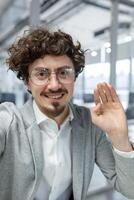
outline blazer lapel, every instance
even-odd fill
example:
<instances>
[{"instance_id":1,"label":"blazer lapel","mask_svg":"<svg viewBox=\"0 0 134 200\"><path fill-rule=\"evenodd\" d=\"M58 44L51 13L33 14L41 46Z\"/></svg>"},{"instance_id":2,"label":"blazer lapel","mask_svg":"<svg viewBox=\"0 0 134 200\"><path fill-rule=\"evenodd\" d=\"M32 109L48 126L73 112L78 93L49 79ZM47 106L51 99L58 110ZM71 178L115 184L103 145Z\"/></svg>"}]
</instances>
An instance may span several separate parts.
<instances>
[{"instance_id":1,"label":"blazer lapel","mask_svg":"<svg viewBox=\"0 0 134 200\"><path fill-rule=\"evenodd\" d=\"M84 133L85 131L83 127L82 128L79 122L74 119L72 122L72 167L73 183L73 187L74 199L80 200L82 199L83 181L84 161L84 155L85 149L84 151L85 143L85 135Z\"/></svg>"},{"instance_id":2,"label":"blazer lapel","mask_svg":"<svg viewBox=\"0 0 134 200\"><path fill-rule=\"evenodd\" d=\"M43 165L43 151L41 141L42 141L41 134L41 133L35 119L32 103L32 100L29 100L23 107L21 110L22 115L26 125L27 134L29 142L31 148L31 152L33 157L34 168L35 172L35 176L36 186L38 186L40 178L42 177Z\"/></svg>"},{"instance_id":3,"label":"blazer lapel","mask_svg":"<svg viewBox=\"0 0 134 200\"><path fill-rule=\"evenodd\" d=\"M36 125L38 124L33 124L32 126L27 129L27 133L31 149L32 154L33 156L35 171L35 178L36 180L40 180L41 176L42 178L43 164L43 152L42 145L41 140L42 142L41 133L38 126Z\"/></svg>"}]
</instances>

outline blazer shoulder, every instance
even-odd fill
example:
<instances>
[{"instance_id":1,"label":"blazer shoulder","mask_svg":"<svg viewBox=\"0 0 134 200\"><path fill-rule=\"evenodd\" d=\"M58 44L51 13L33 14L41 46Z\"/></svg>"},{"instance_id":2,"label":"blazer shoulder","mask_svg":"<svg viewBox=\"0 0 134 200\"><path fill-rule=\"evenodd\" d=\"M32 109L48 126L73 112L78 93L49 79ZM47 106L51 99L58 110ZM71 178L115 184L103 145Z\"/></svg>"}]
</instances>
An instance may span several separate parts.
<instances>
[{"instance_id":1,"label":"blazer shoulder","mask_svg":"<svg viewBox=\"0 0 134 200\"><path fill-rule=\"evenodd\" d=\"M15 112L17 112L18 109L17 109L16 105L10 102L3 102L5 103L1 103L0 106L0 126L1 130L3 128L7 129L7 127L9 127L13 119Z\"/></svg>"},{"instance_id":2,"label":"blazer shoulder","mask_svg":"<svg viewBox=\"0 0 134 200\"><path fill-rule=\"evenodd\" d=\"M3 102L5 103L1 103L0 106L0 114L3 113L7 113L12 114L19 109L17 107L14 103L10 102Z\"/></svg>"}]
</instances>

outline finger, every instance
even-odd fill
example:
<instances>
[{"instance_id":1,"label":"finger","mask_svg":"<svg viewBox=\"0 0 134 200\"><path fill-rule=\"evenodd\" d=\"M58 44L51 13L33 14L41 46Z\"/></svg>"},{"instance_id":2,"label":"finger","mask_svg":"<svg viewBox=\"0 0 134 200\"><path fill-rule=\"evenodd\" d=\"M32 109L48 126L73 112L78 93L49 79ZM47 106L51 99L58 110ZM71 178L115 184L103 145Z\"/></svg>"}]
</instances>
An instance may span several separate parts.
<instances>
[{"instance_id":1,"label":"finger","mask_svg":"<svg viewBox=\"0 0 134 200\"><path fill-rule=\"evenodd\" d=\"M108 84L104 82L103 84L102 82L102 87L105 93L105 95L108 103L109 102L113 102L113 98L112 97L110 89L111 91L111 89Z\"/></svg>"},{"instance_id":2,"label":"finger","mask_svg":"<svg viewBox=\"0 0 134 200\"><path fill-rule=\"evenodd\" d=\"M101 83L97 85L97 86L99 93L102 103L107 103L108 101L112 101L111 95L107 88L106 87L104 83Z\"/></svg>"},{"instance_id":3,"label":"finger","mask_svg":"<svg viewBox=\"0 0 134 200\"><path fill-rule=\"evenodd\" d=\"M119 98L113 86L109 84L108 85L108 86L110 90L111 95L114 102L120 102Z\"/></svg>"},{"instance_id":4,"label":"finger","mask_svg":"<svg viewBox=\"0 0 134 200\"><path fill-rule=\"evenodd\" d=\"M94 100L96 105L100 103L101 103L100 100L99 93L97 89L95 89L94 92Z\"/></svg>"}]
</instances>

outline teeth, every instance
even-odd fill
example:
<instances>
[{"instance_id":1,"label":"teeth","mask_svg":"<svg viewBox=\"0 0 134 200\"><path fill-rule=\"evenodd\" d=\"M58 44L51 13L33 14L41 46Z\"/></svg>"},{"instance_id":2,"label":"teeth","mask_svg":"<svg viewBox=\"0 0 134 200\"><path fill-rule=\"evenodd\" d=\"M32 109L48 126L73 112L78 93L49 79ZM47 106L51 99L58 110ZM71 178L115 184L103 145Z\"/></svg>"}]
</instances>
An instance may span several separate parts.
<instances>
[{"instance_id":1,"label":"teeth","mask_svg":"<svg viewBox=\"0 0 134 200\"><path fill-rule=\"evenodd\" d=\"M55 96L48 96L48 97L53 99L57 99L62 97L62 95L57 95Z\"/></svg>"}]
</instances>

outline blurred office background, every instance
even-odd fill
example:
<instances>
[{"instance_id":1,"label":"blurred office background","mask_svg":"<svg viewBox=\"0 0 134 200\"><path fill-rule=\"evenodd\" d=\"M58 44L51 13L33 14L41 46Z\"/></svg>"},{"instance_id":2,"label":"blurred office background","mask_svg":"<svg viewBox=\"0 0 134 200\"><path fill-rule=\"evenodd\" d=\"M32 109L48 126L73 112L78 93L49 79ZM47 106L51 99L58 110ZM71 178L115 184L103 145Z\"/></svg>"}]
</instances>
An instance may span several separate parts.
<instances>
[{"instance_id":1,"label":"blurred office background","mask_svg":"<svg viewBox=\"0 0 134 200\"><path fill-rule=\"evenodd\" d=\"M7 71L7 67L5 64L5 60L7 56L7 50L11 43L18 37L22 35L23 31L32 27L40 25L44 26L48 26L54 29L58 28L71 34L75 40L79 40L81 43L84 50L87 50L85 54L86 58L86 64L84 72L79 77L76 81L75 89L73 99L75 103L91 107L93 104L93 90L98 82L106 81L110 83L115 87L124 107L127 117L129 125L129 136L134 142L134 59L134 0L4 0L0 0L0 102L8 101L12 101L19 107L21 107L25 101L29 98L29 96L23 83L17 79L13 72ZM92 181L89 190L89 199L94 200L128 200L118 193L113 191L111 187L107 183L103 176L96 166L94 172Z\"/></svg>"}]
</instances>

